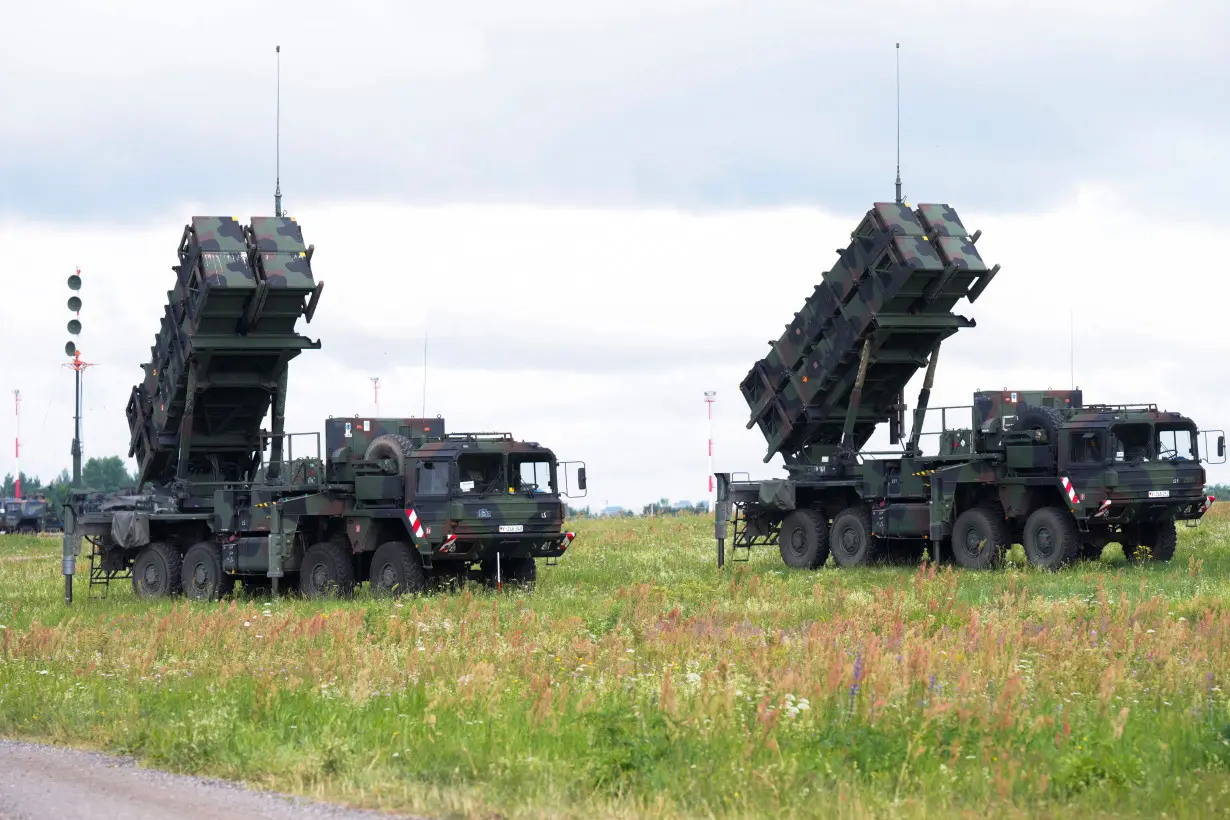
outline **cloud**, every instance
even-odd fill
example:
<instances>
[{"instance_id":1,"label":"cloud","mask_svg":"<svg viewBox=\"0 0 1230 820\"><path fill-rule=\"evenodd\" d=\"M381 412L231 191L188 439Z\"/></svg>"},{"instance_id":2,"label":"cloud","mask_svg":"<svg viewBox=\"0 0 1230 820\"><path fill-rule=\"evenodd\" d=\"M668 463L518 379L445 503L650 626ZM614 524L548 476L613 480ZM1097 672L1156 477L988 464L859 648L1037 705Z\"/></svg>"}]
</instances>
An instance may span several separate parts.
<instances>
[{"instance_id":1,"label":"cloud","mask_svg":"<svg viewBox=\"0 0 1230 820\"><path fill-rule=\"evenodd\" d=\"M705 390L719 391L714 411L715 468L780 476L780 461L763 465L764 443L756 429L746 430L747 411L737 385L800 306L870 204L840 213L800 208L703 213L465 205L436 208L322 203L296 208L324 290L315 320L301 330L323 344L292 363L287 428L319 432L327 415L374 414L372 377L379 377L380 412L385 415L443 414L450 429L508 431L590 465L589 503L637 506L660 497L702 499L707 489ZM1088 401L1155 403L1190 414L1203 427L1225 427L1220 369L1230 350L1220 311L1230 289L1199 249L1225 245L1227 231L1147 207L1118 191L1090 187L1045 213L997 212L955 204L968 228L981 228L980 253L1003 268L979 301L957 307L979 324L944 343L932 405L968 405L973 389L1067 387L1072 370ZM190 203L144 223L67 225L27 220L0 221L0 337L5 385L22 390L22 468L45 479L69 465L73 387L63 353L68 275L80 264L84 278L81 346L92 363L84 379L86 456L127 453L124 405L149 350L173 275L174 249L188 215L204 211ZM0 413L0 441L16 436L14 416ZM266 210L249 202L223 211L240 215ZM1213 466L1209 480L1230 481L1226 466ZM425 396L422 360L424 330L429 335ZM921 383L920 373L906 390L911 406Z\"/></svg>"},{"instance_id":2,"label":"cloud","mask_svg":"<svg viewBox=\"0 0 1230 820\"><path fill-rule=\"evenodd\" d=\"M10 214L93 220L107 215L146 220L188 199L217 203L270 196L274 174L274 43L282 44L282 185L290 208L324 199L437 205L454 201L547 204L557 207L757 207L806 204L845 211L862 207L872 190L889 194L894 165L893 47L902 42L903 175L907 194L1003 211L1055 206L1076 193L1076 180L1110 183L1162 208L1190 203L1211 213L1221 190L1206 179L1230 145L1225 107L1209 106L1230 66L1222 35L1230 26L1230 7L1210 0L1188 3L1182 16L1155 2L1032 3L890 2L867 4L718 0L659 2L371 3L340 14L317 0L286 9L218 0L188 25L176 9L147 0L115 5L62 1L23 5L5 19L21 35L0 52L0 183Z\"/></svg>"}]
</instances>

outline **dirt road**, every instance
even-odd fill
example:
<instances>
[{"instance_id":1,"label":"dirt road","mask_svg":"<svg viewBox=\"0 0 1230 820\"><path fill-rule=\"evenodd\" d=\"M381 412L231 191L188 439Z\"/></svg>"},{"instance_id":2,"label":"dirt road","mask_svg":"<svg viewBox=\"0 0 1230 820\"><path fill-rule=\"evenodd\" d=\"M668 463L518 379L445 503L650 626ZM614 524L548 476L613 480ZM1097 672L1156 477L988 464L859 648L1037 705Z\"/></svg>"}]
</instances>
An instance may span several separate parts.
<instances>
[{"instance_id":1,"label":"dirt road","mask_svg":"<svg viewBox=\"0 0 1230 820\"><path fill-rule=\"evenodd\" d=\"M0 740L0 820L31 820L49 818L152 820L237 820L241 818L329 820L387 820L401 816L359 811L297 798L252 790L237 784L138 768L131 759L34 744Z\"/></svg>"}]
</instances>

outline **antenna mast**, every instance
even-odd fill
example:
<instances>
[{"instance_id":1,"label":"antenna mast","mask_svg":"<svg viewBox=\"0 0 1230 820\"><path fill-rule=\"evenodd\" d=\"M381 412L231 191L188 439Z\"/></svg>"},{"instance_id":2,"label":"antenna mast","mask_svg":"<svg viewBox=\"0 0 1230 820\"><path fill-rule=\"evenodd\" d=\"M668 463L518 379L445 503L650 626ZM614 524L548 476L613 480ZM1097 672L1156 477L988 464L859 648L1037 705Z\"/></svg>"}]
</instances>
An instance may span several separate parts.
<instances>
[{"instance_id":1,"label":"antenna mast","mask_svg":"<svg viewBox=\"0 0 1230 820\"><path fill-rule=\"evenodd\" d=\"M21 499L21 481L20 458L20 404L21 398L19 389L14 389L13 393L15 400L16 429L15 444L16 475L15 494L17 499Z\"/></svg>"},{"instance_id":2,"label":"antenna mast","mask_svg":"<svg viewBox=\"0 0 1230 820\"><path fill-rule=\"evenodd\" d=\"M1070 389L1075 389L1074 372L1074 308L1070 307Z\"/></svg>"},{"instance_id":3,"label":"antenna mast","mask_svg":"<svg viewBox=\"0 0 1230 820\"><path fill-rule=\"evenodd\" d=\"M900 43L896 42L896 85L897 129L896 140L897 168L895 187L895 201L899 204L903 202L901 187L900 164L900 82L899 55Z\"/></svg>"},{"instance_id":4,"label":"antenna mast","mask_svg":"<svg viewBox=\"0 0 1230 820\"><path fill-rule=\"evenodd\" d=\"M280 45L276 45L275 50L277 57L277 89L276 98L275 165L276 182L275 193L275 216L280 218L284 216L281 205L280 174Z\"/></svg>"},{"instance_id":5,"label":"antenna mast","mask_svg":"<svg viewBox=\"0 0 1230 820\"><path fill-rule=\"evenodd\" d=\"M426 418L426 395L427 373L427 332L425 328L424 343L423 370L422 405L422 418Z\"/></svg>"}]
</instances>

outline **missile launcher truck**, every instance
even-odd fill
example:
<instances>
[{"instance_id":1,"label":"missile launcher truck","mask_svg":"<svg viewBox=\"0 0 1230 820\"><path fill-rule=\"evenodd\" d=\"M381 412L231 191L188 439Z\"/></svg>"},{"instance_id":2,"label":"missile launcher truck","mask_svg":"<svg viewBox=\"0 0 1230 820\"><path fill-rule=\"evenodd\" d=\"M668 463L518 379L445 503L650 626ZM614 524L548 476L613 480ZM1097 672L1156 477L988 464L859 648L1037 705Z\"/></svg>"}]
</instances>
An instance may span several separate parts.
<instances>
[{"instance_id":1,"label":"missile launcher truck","mask_svg":"<svg viewBox=\"0 0 1230 820\"><path fill-rule=\"evenodd\" d=\"M1097 557L1107 543L1119 542L1130 561L1172 558L1178 520L1195 526L1214 499L1205 494L1206 477L1197 440L1218 431L1200 431L1188 417L1147 405L1084 404L1081 390L999 390L974 392L972 406L929 408L942 414L942 430L922 432L942 341L977 323L953 311L962 298L973 304L997 274L1000 265L988 268L975 247L981 231L969 234L951 206L923 203L912 209L901 202L875 203L851 236L850 242L765 357L755 363L739 387L752 412L747 427L758 426L768 445L765 462L780 454L787 477L756 481L716 472L715 533L721 567L729 533L733 560L747 560L753 545L776 545L787 566L817 569L831 554L837 567L919 561L925 553L972 570L996 566L1012 544L1021 543L1031 564L1053 570L1081 557ZM923 367L927 368L909 430L906 426L905 386ZM863 450L878 424L887 422L892 451ZM923 456L922 436L938 435L938 453ZM1216 458L1225 461L1224 435L1217 435Z\"/></svg>"},{"instance_id":2,"label":"missile launcher truck","mask_svg":"<svg viewBox=\"0 0 1230 820\"><path fill-rule=\"evenodd\" d=\"M194 217L184 230L178 249L179 264L142 382L133 387L126 410L131 436L129 454L138 464L138 486L128 493L74 492L63 508L66 603L72 602L72 579L83 542L89 545L90 589L127 576L140 597L182 594L191 599L214 599L232 590L236 578L253 587L295 584L306 596L349 592L368 579L374 595L423 591L430 582L478 579L529 585L536 578L536 558L552 560L564 554L575 534L563 530L568 464L577 463L576 489L585 490L585 467L579 462L558 462L551 449L501 433L449 433L442 418L330 417L324 424L325 454L321 459L320 434L284 432L288 366L299 354L322 346L295 331L300 316L310 323L323 290L310 267L315 247L304 245L300 226L290 217L253 217L247 226L230 217ZM259 429L267 414L272 430Z\"/></svg>"}]
</instances>

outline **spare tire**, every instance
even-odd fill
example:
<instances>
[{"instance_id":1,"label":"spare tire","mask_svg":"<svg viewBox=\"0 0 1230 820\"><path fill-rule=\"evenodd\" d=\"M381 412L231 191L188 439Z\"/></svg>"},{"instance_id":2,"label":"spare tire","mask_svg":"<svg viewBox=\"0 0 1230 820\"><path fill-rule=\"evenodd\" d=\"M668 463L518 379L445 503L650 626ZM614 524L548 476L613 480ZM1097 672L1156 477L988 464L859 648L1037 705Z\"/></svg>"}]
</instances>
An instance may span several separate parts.
<instances>
[{"instance_id":1,"label":"spare tire","mask_svg":"<svg viewBox=\"0 0 1230 820\"><path fill-rule=\"evenodd\" d=\"M1058 409L1046 406L1032 406L1023 408L1018 408L1014 430L1041 429L1047 433L1048 443L1058 444L1058 433L1064 422L1064 416Z\"/></svg>"},{"instance_id":2,"label":"spare tire","mask_svg":"<svg viewBox=\"0 0 1230 820\"><path fill-rule=\"evenodd\" d=\"M369 445L364 454L364 461L374 461L382 459L393 459L397 465L396 474L401 475L405 473L407 466L407 461L413 449L413 442L408 438L398 434L387 434L376 437Z\"/></svg>"}]
</instances>

